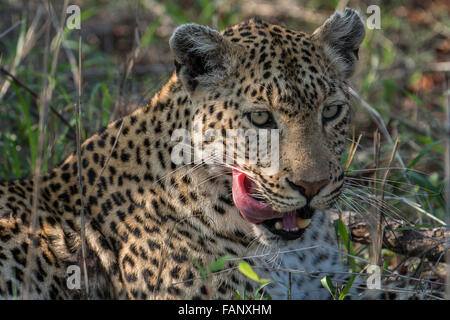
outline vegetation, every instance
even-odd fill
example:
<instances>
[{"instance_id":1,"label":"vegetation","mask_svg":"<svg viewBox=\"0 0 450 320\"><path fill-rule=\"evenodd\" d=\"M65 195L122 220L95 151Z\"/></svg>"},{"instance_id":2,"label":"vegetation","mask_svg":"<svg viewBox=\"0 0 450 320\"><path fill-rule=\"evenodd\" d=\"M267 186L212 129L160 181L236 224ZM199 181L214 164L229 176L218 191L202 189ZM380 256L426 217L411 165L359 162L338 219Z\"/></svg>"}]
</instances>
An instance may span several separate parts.
<instances>
[{"instance_id":1,"label":"vegetation","mask_svg":"<svg viewBox=\"0 0 450 320\"><path fill-rule=\"evenodd\" d=\"M39 2L3 0L0 4L0 176L4 179L22 178L34 173L37 164L41 172L47 172L76 148L76 125L75 106L78 100L78 40L82 36L81 140L86 138L103 126L145 103L168 78L174 68L168 45L168 39L173 29L180 24L190 22L208 25L219 29L256 15L275 23L283 24L291 28L310 32L337 8L348 6L359 9L364 15L371 1L326 1L320 0L294 1L189 0L183 1L145 0L125 1L79 0L70 2L81 6L81 32L59 27L66 16L63 10L68 1ZM368 30L359 55L361 60L353 82L355 93L353 138L349 137L349 152L344 162L347 166L346 189L336 209L340 217L348 210L368 217L381 215L383 224L390 220L403 221L402 228L419 231L444 225L450 221L445 199L445 188L448 182L445 154L449 144L447 119L450 48L449 1L409 1L395 0L381 3L381 29ZM433 281L431 285L445 282L446 271L442 256L436 262L421 256L410 257L380 247L376 242L362 244L352 241L350 229L340 220L336 221L336 234L347 254L351 272L363 276L368 261L377 261L389 274L394 273ZM333 283L333 279L325 278L321 281L334 299L344 298L350 285ZM265 286L270 279L260 279L252 269L241 263L242 270ZM262 287L255 294L237 293L239 297L264 298ZM206 271L204 275L219 270L225 259ZM381 233L375 229L374 238ZM40 156L39 145L44 147Z\"/></svg>"}]
</instances>

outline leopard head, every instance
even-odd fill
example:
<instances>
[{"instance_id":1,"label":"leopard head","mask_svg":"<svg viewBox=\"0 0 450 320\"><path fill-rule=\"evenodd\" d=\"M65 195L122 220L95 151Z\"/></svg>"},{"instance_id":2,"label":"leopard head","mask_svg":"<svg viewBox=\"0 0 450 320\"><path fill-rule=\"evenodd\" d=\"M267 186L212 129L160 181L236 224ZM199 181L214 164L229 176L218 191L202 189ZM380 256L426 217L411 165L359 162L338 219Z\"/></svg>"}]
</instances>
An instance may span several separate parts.
<instances>
[{"instance_id":1,"label":"leopard head","mask_svg":"<svg viewBox=\"0 0 450 320\"><path fill-rule=\"evenodd\" d=\"M211 136L201 140L201 148L211 150L211 146L223 152L209 157L211 171L219 169L228 171L231 180L234 204L240 213L223 222L244 230L249 228L266 245L276 240L289 241L301 238L315 211L329 209L338 197L344 181L344 173L341 162L350 120L350 100L348 79L353 73L358 56L358 49L365 35L364 25L358 13L351 9L335 13L310 35L274 25L255 19L230 27L220 33L210 28L194 24L182 25L176 29L170 40L170 44L175 57L178 77L189 94L193 106L192 135ZM229 141L231 136L241 140ZM266 150L259 149L265 143ZM234 150L228 150L232 143Z\"/></svg>"}]
</instances>

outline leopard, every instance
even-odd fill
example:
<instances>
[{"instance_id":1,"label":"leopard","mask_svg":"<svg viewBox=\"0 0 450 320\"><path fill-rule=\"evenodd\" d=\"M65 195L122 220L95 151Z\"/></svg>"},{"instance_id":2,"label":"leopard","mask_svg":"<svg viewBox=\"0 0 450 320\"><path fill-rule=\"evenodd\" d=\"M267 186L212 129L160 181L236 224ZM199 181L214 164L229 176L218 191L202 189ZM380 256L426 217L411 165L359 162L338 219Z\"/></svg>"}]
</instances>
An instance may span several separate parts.
<instances>
[{"instance_id":1,"label":"leopard","mask_svg":"<svg viewBox=\"0 0 450 320\"><path fill-rule=\"evenodd\" d=\"M176 27L169 41L175 67L169 79L147 104L102 128L57 166L41 176L0 182L0 296L5 299L26 297L30 299L235 299L237 292L254 292L265 277L274 281L264 289L274 299L329 299L330 295L319 279L326 274L345 282L348 269L341 261L333 226L327 212L336 202L343 187L345 173L341 163L351 119L350 79L356 67L359 48L365 36L364 22L356 10L347 8L333 14L311 34L297 31L256 18L225 28L221 33L209 27L191 23ZM266 144L271 161L259 153L252 157L255 147L251 142L255 134L272 138ZM230 145L227 132L246 132L235 149L224 156L214 152ZM79 275L78 286L71 282L71 269ZM247 266L262 278L251 277L242 269ZM211 151L208 157L195 157L198 150ZM303 269L306 274L282 271ZM290 290L278 283L292 282ZM207 139L207 132L215 133Z\"/></svg>"}]
</instances>

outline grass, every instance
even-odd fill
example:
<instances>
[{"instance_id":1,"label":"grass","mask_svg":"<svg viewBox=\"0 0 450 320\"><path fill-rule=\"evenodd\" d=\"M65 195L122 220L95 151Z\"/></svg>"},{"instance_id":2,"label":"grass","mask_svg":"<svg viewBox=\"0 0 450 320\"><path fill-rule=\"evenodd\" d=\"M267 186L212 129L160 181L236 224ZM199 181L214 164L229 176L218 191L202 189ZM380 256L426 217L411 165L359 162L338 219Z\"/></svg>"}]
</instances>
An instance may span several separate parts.
<instances>
[{"instance_id":1,"label":"grass","mask_svg":"<svg viewBox=\"0 0 450 320\"><path fill-rule=\"evenodd\" d=\"M412 2L397 0L382 4L382 30L368 30L360 52L359 68L354 76L353 85L360 99L355 98L354 123L355 137L359 136L358 145L347 156L348 192L344 193L339 209L355 211L364 215L379 210L386 219L393 218L404 220L407 227L438 226L449 219L444 194L448 179L444 160L448 139L445 114L448 97L448 70L436 68L437 63L448 61L450 56L448 4L444 1L426 2L419 6ZM23 178L36 171L36 163L43 175L76 148L74 103L77 99L76 59L78 46L78 35L65 27L62 40L60 44L54 24L46 25L48 11L36 4L20 5L10 0L0 3L0 65L16 79L2 72L0 78L0 176L4 179ZM83 62L80 135L83 140L102 127L146 102L168 78L173 66L167 42L173 28L182 23L193 22L221 28L252 16L242 1L221 0L217 1L193 0L187 2L151 0L108 2L89 0L82 4ZM307 17L303 20L277 10L276 0L271 11L261 16L267 20L309 32L322 22ZM351 245L344 232L345 226L339 225L337 236L341 238L348 254L368 260L372 257L372 246ZM410 262L407 272L429 277L436 273L442 276L441 266L428 261ZM407 264L402 256L378 248L385 269L399 271ZM304 8L327 16L342 2L305 1ZM39 117L43 110L40 98L49 87L51 92L45 126L39 125ZM370 1L349 1L348 5L364 12ZM54 5L54 17L60 19L63 4L50 2ZM373 133L380 129L379 148L373 149ZM353 260L351 272L361 272L365 266ZM49 53L45 48L46 28L49 28ZM383 198L376 197L375 190L382 191ZM44 71L42 61L47 58L49 62ZM393 141L398 141L395 153ZM325 280L329 290L333 287Z\"/></svg>"}]
</instances>

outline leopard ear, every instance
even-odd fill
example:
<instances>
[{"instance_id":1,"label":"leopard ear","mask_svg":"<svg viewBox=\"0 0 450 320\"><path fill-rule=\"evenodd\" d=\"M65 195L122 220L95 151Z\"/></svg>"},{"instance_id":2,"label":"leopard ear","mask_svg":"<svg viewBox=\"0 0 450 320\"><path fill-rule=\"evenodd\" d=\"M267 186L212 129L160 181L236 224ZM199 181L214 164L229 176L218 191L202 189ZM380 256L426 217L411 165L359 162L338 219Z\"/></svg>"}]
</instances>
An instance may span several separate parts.
<instances>
[{"instance_id":1,"label":"leopard ear","mask_svg":"<svg viewBox=\"0 0 450 320\"><path fill-rule=\"evenodd\" d=\"M177 28L174 32L169 41L171 49L175 57L175 63L178 77L182 80L184 84L190 91L194 91L198 87L205 87L217 84L225 78L230 75L234 67L233 59L234 51L233 45L218 32L208 27L195 24L184 24Z\"/></svg>"},{"instance_id":2,"label":"leopard ear","mask_svg":"<svg viewBox=\"0 0 450 320\"><path fill-rule=\"evenodd\" d=\"M350 77L354 71L356 62L358 58L358 49L365 36L365 30L363 20L358 12L347 7L343 12L336 11L331 17L326 20L324 24L315 30L312 35L313 39L322 42L331 59L344 78Z\"/></svg>"}]
</instances>

